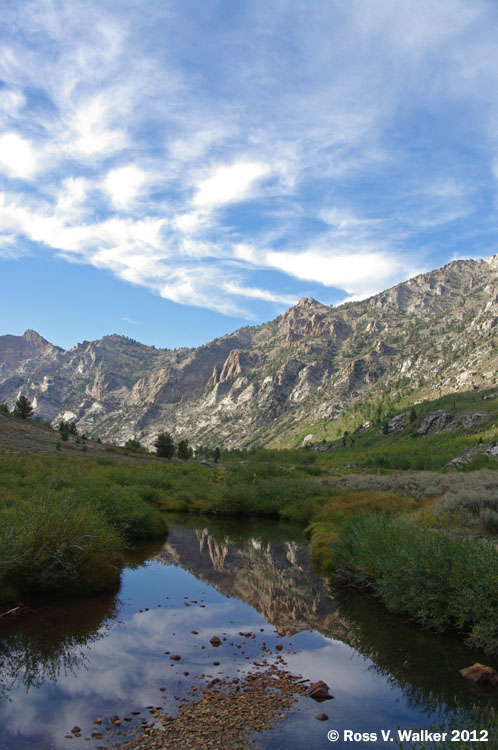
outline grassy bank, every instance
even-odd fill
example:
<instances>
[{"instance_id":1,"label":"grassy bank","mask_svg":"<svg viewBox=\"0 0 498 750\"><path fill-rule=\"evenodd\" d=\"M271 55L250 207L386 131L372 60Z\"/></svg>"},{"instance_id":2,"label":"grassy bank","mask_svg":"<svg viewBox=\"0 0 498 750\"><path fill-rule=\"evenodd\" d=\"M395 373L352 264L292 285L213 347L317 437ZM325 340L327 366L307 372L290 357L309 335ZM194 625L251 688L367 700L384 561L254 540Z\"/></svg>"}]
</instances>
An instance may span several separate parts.
<instances>
[{"instance_id":1,"label":"grassy bank","mask_svg":"<svg viewBox=\"0 0 498 750\"><path fill-rule=\"evenodd\" d=\"M465 473L407 472L337 472L327 466L324 455L313 451L255 451L243 457L232 452L229 464L173 463L153 459L116 463L112 459L57 456L0 456L0 599L14 599L26 591L93 592L112 586L119 578L121 550L133 541L165 532L164 511L225 517L256 516L295 521L310 530L314 563L324 572L340 571L343 582L370 588L391 610L409 616L425 627L459 629L477 643L497 653L498 635L489 615L498 605L498 564L496 548L479 540L479 536L495 537L498 527L497 472L488 470Z\"/></svg>"},{"instance_id":2,"label":"grassy bank","mask_svg":"<svg viewBox=\"0 0 498 750\"><path fill-rule=\"evenodd\" d=\"M0 600L12 600L29 591L63 593L90 593L105 589L118 583L122 549L133 540L157 535L166 531L165 521L157 506L161 490L147 483L147 477L135 471L129 472L104 460L96 461L63 457L27 456L0 456Z\"/></svg>"},{"instance_id":3,"label":"grassy bank","mask_svg":"<svg viewBox=\"0 0 498 750\"><path fill-rule=\"evenodd\" d=\"M152 459L117 463L110 458L94 458L32 455L0 456L0 600L9 601L29 591L45 591L57 593L89 593L105 589L117 582L120 570L120 552L128 543L166 532L164 512L170 510L226 516L274 516L307 524L317 507L321 507L336 491L334 487L317 484L307 470L311 456L302 452L302 466L278 465L273 454L271 461L258 461L232 466L203 465L196 462L172 463Z\"/></svg>"},{"instance_id":4,"label":"grassy bank","mask_svg":"<svg viewBox=\"0 0 498 750\"><path fill-rule=\"evenodd\" d=\"M483 648L494 655L498 655L498 554L494 542L444 532L422 526L413 519L382 513L376 513L349 519L341 528L337 538L331 545L334 566L339 583L370 589L392 612L408 617L420 625L440 631L455 630L465 634L470 645Z\"/></svg>"}]
</instances>

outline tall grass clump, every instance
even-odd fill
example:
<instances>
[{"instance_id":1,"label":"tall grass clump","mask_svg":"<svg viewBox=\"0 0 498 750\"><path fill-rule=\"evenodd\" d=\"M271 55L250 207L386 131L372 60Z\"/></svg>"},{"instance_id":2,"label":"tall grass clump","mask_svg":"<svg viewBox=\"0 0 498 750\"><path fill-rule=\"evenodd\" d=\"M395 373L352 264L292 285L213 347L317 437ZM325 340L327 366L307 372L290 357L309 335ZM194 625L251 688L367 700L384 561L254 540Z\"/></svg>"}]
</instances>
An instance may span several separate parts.
<instances>
[{"instance_id":1,"label":"tall grass clump","mask_svg":"<svg viewBox=\"0 0 498 750\"><path fill-rule=\"evenodd\" d=\"M167 532L167 524L159 507L161 496L161 477L142 466L117 467L111 462L103 465L95 460L65 457L21 456L0 456L0 600L14 599L28 591L48 591L60 593L87 593L100 591L115 584L119 577L121 550L132 541L159 535Z\"/></svg>"},{"instance_id":2,"label":"tall grass clump","mask_svg":"<svg viewBox=\"0 0 498 750\"><path fill-rule=\"evenodd\" d=\"M351 519L342 526L337 540L332 543L332 552L338 583L369 588L392 612L409 617L420 625L437 631L456 630L466 634L470 645L483 648L494 655L498 654L498 552L492 544L476 539L468 539L425 528L404 517L393 517L383 512Z\"/></svg>"},{"instance_id":3,"label":"tall grass clump","mask_svg":"<svg viewBox=\"0 0 498 750\"><path fill-rule=\"evenodd\" d=\"M0 598L8 599L27 591L37 591L57 593L86 593L107 589L119 580L120 551L124 540L108 522L100 510L70 494L64 495L48 491L37 494L30 500L23 500L0 511Z\"/></svg>"}]
</instances>

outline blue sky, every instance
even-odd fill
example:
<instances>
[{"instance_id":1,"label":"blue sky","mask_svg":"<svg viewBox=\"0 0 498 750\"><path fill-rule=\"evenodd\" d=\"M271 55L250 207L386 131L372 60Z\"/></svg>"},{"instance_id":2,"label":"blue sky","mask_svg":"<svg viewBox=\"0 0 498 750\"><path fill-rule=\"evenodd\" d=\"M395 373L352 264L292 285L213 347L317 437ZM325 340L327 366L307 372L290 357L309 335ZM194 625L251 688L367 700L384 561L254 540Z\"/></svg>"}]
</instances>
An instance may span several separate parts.
<instances>
[{"instance_id":1,"label":"blue sky","mask_svg":"<svg viewBox=\"0 0 498 750\"><path fill-rule=\"evenodd\" d=\"M114 331L160 347L195 346L241 326L269 320L305 295L330 304L364 297L457 258L487 257L496 253L498 159L498 3L461 0L251 0L84 0L2 0L0 37L0 333L22 333L28 326L64 348Z\"/></svg>"}]
</instances>

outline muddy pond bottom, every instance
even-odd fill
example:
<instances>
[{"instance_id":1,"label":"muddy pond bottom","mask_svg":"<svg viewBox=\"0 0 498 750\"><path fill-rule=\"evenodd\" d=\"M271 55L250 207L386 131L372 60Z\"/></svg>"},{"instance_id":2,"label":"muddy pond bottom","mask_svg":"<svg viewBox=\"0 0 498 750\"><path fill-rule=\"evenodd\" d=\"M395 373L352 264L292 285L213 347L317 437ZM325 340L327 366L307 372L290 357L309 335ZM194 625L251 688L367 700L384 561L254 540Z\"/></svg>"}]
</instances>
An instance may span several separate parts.
<instances>
[{"instance_id":1,"label":"muddy pond bottom","mask_svg":"<svg viewBox=\"0 0 498 750\"><path fill-rule=\"evenodd\" d=\"M78 748L114 748L132 743L139 747L241 747L285 749L338 747L365 748L397 747L398 727L422 729L458 709L498 707L494 694L476 690L462 679L458 670L486 657L464 647L459 640L431 635L408 626L365 597L333 595L326 580L313 574L308 544L297 529L269 522L233 523L174 518L166 541L133 552L122 574L120 592L104 597L58 601L42 599L29 600L27 613L0 621L0 750ZM308 686L320 679L328 685L333 699L318 703L309 696ZM144 733L163 727L152 739L142 738ZM233 734L220 732L233 724Z\"/></svg>"}]
</instances>

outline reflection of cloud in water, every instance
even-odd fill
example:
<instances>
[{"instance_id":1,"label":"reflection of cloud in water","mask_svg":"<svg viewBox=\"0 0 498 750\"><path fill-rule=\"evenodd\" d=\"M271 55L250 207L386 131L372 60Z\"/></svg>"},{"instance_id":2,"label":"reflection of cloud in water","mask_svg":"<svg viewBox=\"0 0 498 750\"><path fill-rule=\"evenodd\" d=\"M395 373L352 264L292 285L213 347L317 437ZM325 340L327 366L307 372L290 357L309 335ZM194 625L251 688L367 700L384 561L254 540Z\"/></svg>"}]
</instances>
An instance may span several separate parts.
<instances>
[{"instance_id":1,"label":"reflection of cloud in water","mask_svg":"<svg viewBox=\"0 0 498 750\"><path fill-rule=\"evenodd\" d=\"M420 634L373 608L339 604L331 598L324 581L312 575L308 548L278 538L276 542L260 537L231 540L226 522L222 533L171 526L168 542L157 554L160 560L123 573L120 595L120 622L113 622L105 633L101 627L116 610L115 599L91 601L93 608L65 602L71 628L54 633L53 645L39 662L42 672L52 656L58 665L53 680L26 694L21 678L29 672L20 660L17 681L10 691L11 702L0 701L0 722L11 733L0 739L0 750L19 750L25 747L23 738L40 738L36 749L67 747L63 735L76 723L89 733L94 718L127 712L149 705L165 705L168 712L175 709L174 695L181 695L193 684L201 684L196 675L224 673L229 675L250 668L254 660L260 661L263 640L272 648L277 640L270 622L289 637L279 638L288 669L314 681L320 679L328 683L335 700L327 703L326 711L337 726L372 731L378 726L395 727L397 723L424 726L424 701L410 701L414 694L434 702L434 680L419 676L422 650L425 663L432 660L437 669L437 700L454 685L447 677L453 667L449 650L440 661L430 635ZM316 747L323 746L324 727L314 719L318 706L308 699L302 699L299 714L278 728L278 744L297 749L297 738L316 737ZM29 659L36 665L36 648L41 655L47 634L40 635L27 621L17 620L12 632L27 646L32 645ZM83 651L86 661L74 662L74 672L61 670L61 652L73 659ZM225 634L227 639L218 649L211 646L208 639ZM258 635L253 641L238 635L249 631ZM180 662L172 662L165 651L182 656ZM443 690L439 684L446 679L449 685ZM167 693L159 693L159 686L167 686ZM455 658L464 659L464 648ZM234 648L245 639L243 649ZM384 665L378 671L373 661Z\"/></svg>"},{"instance_id":2,"label":"reflection of cloud in water","mask_svg":"<svg viewBox=\"0 0 498 750\"><path fill-rule=\"evenodd\" d=\"M122 704L119 713L159 702L158 686L182 682L188 687L193 680L186 681L181 672L187 670L192 675L220 670L233 673L235 668L231 649L221 648L213 649L208 640L214 634L227 633L227 642L238 635L242 620L245 629L256 629L262 625L262 620L250 607L233 599L228 599L212 590L204 600L207 607L184 606L183 600L174 606L166 606L145 612L129 612L123 624L115 624L102 640L93 643L84 668L78 669L77 674L60 672L56 685L50 687L46 683L41 689L22 694L19 684L11 690L11 702L0 704L0 722L12 732L27 736L45 734L58 746L65 746L63 736L74 724L88 728L97 716L115 713L117 704ZM188 593L199 585L196 579L182 571L156 562L152 567L161 569L161 585L179 574L185 584L192 583L190 588L182 587L181 594ZM181 655L181 662L171 662L165 651ZM141 575L141 571L131 571L128 576ZM221 662L216 668L212 664L213 659ZM198 630L198 636L191 633L192 629ZM230 619L240 623L231 625Z\"/></svg>"}]
</instances>

